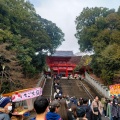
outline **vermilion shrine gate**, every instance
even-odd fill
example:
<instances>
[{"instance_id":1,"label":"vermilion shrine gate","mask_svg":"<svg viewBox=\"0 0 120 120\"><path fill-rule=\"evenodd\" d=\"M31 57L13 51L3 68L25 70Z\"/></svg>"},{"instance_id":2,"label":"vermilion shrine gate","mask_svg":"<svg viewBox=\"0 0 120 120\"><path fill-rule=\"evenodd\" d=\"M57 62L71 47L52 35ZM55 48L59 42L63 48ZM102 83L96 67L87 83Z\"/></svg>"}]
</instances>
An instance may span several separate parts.
<instances>
[{"instance_id":1,"label":"vermilion shrine gate","mask_svg":"<svg viewBox=\"0 0 120 120\"><path fill-rule=\"evenodd\" d=\"M47 56L46 60L47 64L52 72L54 73L52 74L63 74L61 75L66 77L70 74L73 74L73 71L79 62L80 62L81 56L75 56L72 51L57 51L51 56Z\"/></svg>"}]
</instances>

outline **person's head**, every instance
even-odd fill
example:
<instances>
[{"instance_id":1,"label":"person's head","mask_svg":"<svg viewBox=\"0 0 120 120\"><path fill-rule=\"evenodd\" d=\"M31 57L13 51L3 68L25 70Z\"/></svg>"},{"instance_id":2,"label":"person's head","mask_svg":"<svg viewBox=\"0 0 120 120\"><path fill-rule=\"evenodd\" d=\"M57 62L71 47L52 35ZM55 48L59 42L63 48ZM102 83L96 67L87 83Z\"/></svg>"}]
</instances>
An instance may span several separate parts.
<instances>
[{"instance_id":1,"label":"person's head","mask_svg":"<svg viewBox=\"0 0 120 120\"><path fill-rule=\"evenodd\" d=\"M60 107L58 112L63 120L67 120L68 119L67 114L67 108L68 110L67 106L66 101L65 99L61 99L60 102Z\"/></svg>"},{"instance_id":2,"label":"person's head","mask_svg":"<svg viewBox=\"0 0 120 120\"><path fill-rule=\"evenodd\" d=\"M109 98L108 101L108 103L113 103L113 99L111 98Z\"/></svg>"},{"instance_id":3,"label":"person's head","mask_svg":"<svg viewBox=\"0 0 120 120\"><path fill-rule=\"evenodd\" d=\"M38 96L34 102L34 108L37 114L41 114L45 112L48 112L48 107L49 103L47 99L43 97L39 96L39 98Z\"/></svg>"},{"instance_id":4,"label":"person's head","mask_svg":"<svg viewBox=\"0 0 120 120\"><path fill-rule=\"evenodd\" d=\"M12 110L12 105L11 107L12 103L11 105L11 99L8 97L1 97L0 100L0 107L3 108L4 108L10 111Z\"/></svg>"},{"instance_id":5,"label":"person's head","mask_svg":"<svg viewBox=\"0 0 120 120\"><path fill-rule=\"evenodd\" d=\"M57 101L59 97L59 95L56 95L55 98Z\"/></svg>"},{"instance_id":6,"label":"person's head","mask_svg":"<svg viewBox=\"0 0 120 120\"><path fill-rule=\"evenodd\" d=\"M88 103L88 99L84 98L83 99L83 104L87 104Z\"/></svg>"},{"instance_id":7,"label":"person's head","mask_svg":"<svg viewBox=\"0 0 120 120\"><path fill-rule=\"evenodd\" d=\"M58 100L54 100L49 104L49 108L50 112L54 112L58 113L60 105L60 104Z\"/></svg>"},{"instance_id":8,"label":"person's head","mask_svg":"<svg viewBox=\"0 0 120 120\"><path fill-rule=\"evenodd\" d=\"M76 111L78 119L79 118L81 118L86 117L86 113L84 109L85 108L79 107L77 107Z\"/></svg>"},{"instance_id":9,"label":"person's head","mask_svg":"<svg viewBox=\"0 0 120 120\"><path fill-rule=\"evenodd\" d=\"M97 96L95 96L95 101L99 101L99 97Z\"/></svg>"}]
</instances>

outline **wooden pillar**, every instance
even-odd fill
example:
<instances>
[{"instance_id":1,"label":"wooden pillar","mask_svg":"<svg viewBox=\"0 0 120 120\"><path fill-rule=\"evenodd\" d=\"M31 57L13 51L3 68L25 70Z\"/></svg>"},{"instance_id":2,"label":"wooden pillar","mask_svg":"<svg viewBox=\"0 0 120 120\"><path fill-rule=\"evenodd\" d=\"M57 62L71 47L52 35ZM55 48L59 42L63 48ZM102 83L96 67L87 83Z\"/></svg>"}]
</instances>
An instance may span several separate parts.
<instances>
[{"instance_id":1,"label":"wooden pillar","mask_svg":"<svg viewBox=\"0 0 120 120\"><path fill-rule=\"evenodd\" d=\"M68 77L68 67L66 67L66 75L64 76Z\"/></svg>"},{"instance_id":2,"label":"wooden pillar","mask_svg":"<svg viewBox=\"0 0 120 120\"><path fill-rule=\"evenodd\" d=\"M73 78L74 76L74 70L73 72L74 68L72 65L72 70L73 68L72 72Z\"/></svg>"},{"instance_id":3,"label":"wooden pillar","mask_svg":"<svg viewBox=\"0 0 120 120\"><path fill-rule=\"evenodd\" d=\"M59 70L59 66L58 69L58 75L60 71Z\"/></svg>"}]
</instances>

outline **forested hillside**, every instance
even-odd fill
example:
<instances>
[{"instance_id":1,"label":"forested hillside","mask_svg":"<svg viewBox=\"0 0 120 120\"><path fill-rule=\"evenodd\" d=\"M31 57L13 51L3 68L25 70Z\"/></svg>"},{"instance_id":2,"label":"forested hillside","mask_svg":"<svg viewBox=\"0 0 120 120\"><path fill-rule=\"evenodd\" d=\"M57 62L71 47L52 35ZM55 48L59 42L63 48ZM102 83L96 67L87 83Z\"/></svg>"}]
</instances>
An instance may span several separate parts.
<instances>
[{"instance_id":1,"label":"forested hillside","mask_svg":"<svg viewBox=\"0 0 120 120\"><path fill-rule=\"evenodd\" d=\"M100 7L101 8L96 7L94 8L84 8L80 15L76 17L76 22L75 20L77 33L75 35L78 40L78 42L80 46L80 50L83 51L93 51L94 55L92 55L92 59L91 66L93 70L93 71L97 76L102 78L105 82L107 85L115 82L116 83L120 83L120 6L119 8L116 12L115 9L111 9Z\"/></svg>"},{"instance_id":2,"label":"forested hillside","mask_svg":"<svg viewBox=\"0 0 120 120\"><path fill-rule=\"evenodd\" d=\"M50 21L43 18L39 15L36 12L33 5L29 2L24 0L0 0L0 90L2 93L5 89L5 92L11 91L27 87L28 83L30 83L29 80L38 74L44 69L46 52L47 53L53 53L58 46L64 41L64 33L56 25Z\"/></svg>"}]
</instances>

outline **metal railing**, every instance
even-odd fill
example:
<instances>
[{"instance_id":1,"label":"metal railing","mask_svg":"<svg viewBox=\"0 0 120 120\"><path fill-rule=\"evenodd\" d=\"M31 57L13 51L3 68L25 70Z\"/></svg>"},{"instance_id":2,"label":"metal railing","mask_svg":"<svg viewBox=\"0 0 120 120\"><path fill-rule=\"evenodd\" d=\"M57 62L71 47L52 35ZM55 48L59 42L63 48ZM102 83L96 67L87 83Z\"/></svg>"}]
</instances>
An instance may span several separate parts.
<instances>
[{"instance_id":1,"label":"metal railing","mask_svg":"<svg viewBox=\"0 0 120 120\"><path fill-rule=\"evenodd\" d=\"M92 95L83 83L83 82L79 80L80 83L82 87L88 95L92 101L94 99L93 95Z\"/></svg>"}]
</instances>

